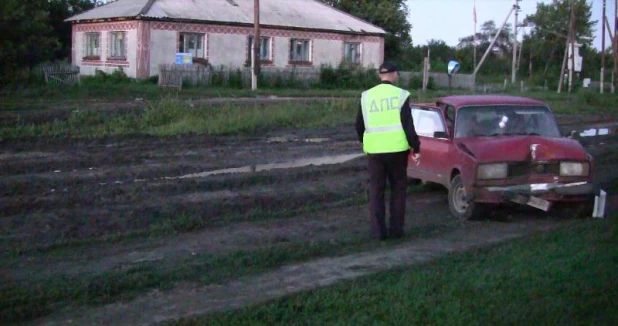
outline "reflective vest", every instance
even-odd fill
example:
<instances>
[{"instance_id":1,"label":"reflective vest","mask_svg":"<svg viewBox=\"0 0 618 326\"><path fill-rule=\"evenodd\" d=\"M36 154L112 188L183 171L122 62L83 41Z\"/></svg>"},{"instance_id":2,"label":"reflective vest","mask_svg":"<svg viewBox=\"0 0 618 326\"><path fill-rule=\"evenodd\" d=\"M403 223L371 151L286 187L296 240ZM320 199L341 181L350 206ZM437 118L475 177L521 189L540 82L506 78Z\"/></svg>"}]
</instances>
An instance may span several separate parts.
<instances>
[{"instance_id":1,"label":"reflective vest","mask_svg":"<svg viewBox=\"0 0 618 326\"><path fill-rule=\"evenodd\" d=\"M376 153L381 153L400 152L410 149L401 121L400 114L403 104L410 93L407 91L390 84L380 84L362 93L361 105L365 128L363 139L363 148L364 152L369 154Z\"/></svg>"}]
</instances>

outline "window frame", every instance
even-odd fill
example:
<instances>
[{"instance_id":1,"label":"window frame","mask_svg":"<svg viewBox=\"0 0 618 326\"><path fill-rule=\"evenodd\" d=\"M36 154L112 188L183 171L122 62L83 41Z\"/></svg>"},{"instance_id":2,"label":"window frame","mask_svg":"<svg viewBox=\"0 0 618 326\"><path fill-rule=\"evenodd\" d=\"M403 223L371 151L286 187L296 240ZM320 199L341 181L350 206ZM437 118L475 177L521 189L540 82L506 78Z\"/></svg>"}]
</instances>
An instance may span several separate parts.
<instances>
[{"instance_id":1,"label":"window frame","mask_svg":"<svg viewBox=\"0 0 618 326\"><path fill-rule=\"evenodd\" d=\"M83 34L85 42L83 60L100 60L101 56L101 32L87 32ZM93 42L92 43L91 37L96 36L96 47L92 48L91 46ZM97 49L96 54L91 51L93 49Z\"/></svg>"},{"instance_id":2,"label":"window frame","mask_svg":"<svg viewBox=\"0 0 618 326\"><path fill-rule=\"evenodd\" d=\"M413 106L410 108L413 121L414 125L417 135L421 137L434 138L435 132L442 132L447 133L447 127L444 121L443 116L441 110L438 109L419 106ZM434 130L430 133L425 132L422 128L420 128L419 122L425 122L418 118L418 114L415 118L415 111L424 113L429 114L433 114L435 117L432 119L435 124L437 121L442 130L438 130L432 127ZM422 126L426 126L423 123Z\"/></svg>"},{"instance_id":3,"label":"window frame","mask_svg":"<svg viewBox=\"0 0 618 326\"><path fill-rule=\"evenodd\" d=\"M203 59L207 59L207 41L208 41L206 33L186 32L178 32L178 40L176 49L180 53L192 53L192 58ZM199 46L201 42L201 50L198 45L198 47L193 50L187 49L188 41L193 37L195 37Z\"/></svg>"},{"instance_id":4,"label":"window frame","mask_svg":"<svg viewBox=\"0 0 618 326\"><path fill-rule=\"evenodd\" d=\"M343 61L347 63L354 64L361 64L362 62L362 42L352 41L348 42L344 42L344 46ZM348 60L348 46L350 45L356 45L357 47L357 52L356 56L358 60L359 61L357 61L351 60L353 61Z\"/></svg>"},{"instance_id":5,"label":"window frame","mask_svg":"<svg viewBox=\"0 0 618 326\"><path fill-rule=\"evenodd\" d=\"M290 64L312 64L313 60L313 53L312 49L313 45L313 40L306 38L290 38L290 41L288 49L288 59ZM307 60L296 60L294 57L293 44L296 42L300 42L298 41L306 42L307 46L306 53L307 51Z\"/></svg>"},{"instance_id":6,"label":"window frame","mask_svg":"<svg viewBox=\"0 0 618 326\"><path fill-rule=\"evenodd\" d=\"M108 36L109 36L108 47L109 51L108 60L119 60L123 61L127 60L127 35L128 35L127 31L116 30L112 31L109 31ZM116 39L118 34L122 35L122 45L120 48L122 52L121 55L117 55L114 50L116 50L114 42Z\"/></svg>"},{"instance_id":7,"label":"window frame","mask_svg":"<svg viewBox=\"0 0 618 326\"><path fill-rule=\"evenodd\" d=\"M269 36L265 36L261 35L260 38L261 42L260 43L260 63L268 64L272 64L274 60L273 59L273 37ZM247 35L247 64L250 65L252 58L252 53L251 48L254 37L254 35ZM262 57L262 48L263 44L262 43L265 39L267 43L266 47L268 51L268 54L266 58Z\"/></svg>"}]
</instances>

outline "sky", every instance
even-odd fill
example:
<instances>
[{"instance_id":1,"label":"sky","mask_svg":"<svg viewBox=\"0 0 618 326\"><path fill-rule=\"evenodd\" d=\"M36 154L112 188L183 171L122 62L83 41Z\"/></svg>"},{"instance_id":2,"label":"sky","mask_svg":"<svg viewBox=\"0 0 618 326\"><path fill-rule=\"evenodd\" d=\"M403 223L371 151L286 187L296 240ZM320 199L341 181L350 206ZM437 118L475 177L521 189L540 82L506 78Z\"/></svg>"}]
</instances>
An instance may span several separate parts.
<instances>
[{"instance_id":1,"label":"sky","mask_svg":"<svg viewBox=\"0 0 618 326\"><path fill-rule=\"evenodd\" d=\"M477 26L477 32L484 21L494 20L497 27L501 26L513 5L515 0L407 0L408 7L410 12L409 19L413 26L411 32L412 40L414 45L423 45L432 39L442 40L451 46L456 46L460 38L474 34L473 8L476 2ZM601 49L601 34L602 0L587 0L592 6L592 20L599 21L595 27L593 44L597 49ZM518 3L521 9L517 20L521 23L526 16L535 13L537 2L549 3L553 0L522 0ZM615 0L606 0L606 14L610 22L610 26L613 26ZM518 33L518 39L521 40L523 34L521 30L529 32L529 28L519 28ZM514 14L510 14L507 22L513 25L514 19ZM605 47L610 47L611 42L607 33Z\"/></svg>"}]
</instances>

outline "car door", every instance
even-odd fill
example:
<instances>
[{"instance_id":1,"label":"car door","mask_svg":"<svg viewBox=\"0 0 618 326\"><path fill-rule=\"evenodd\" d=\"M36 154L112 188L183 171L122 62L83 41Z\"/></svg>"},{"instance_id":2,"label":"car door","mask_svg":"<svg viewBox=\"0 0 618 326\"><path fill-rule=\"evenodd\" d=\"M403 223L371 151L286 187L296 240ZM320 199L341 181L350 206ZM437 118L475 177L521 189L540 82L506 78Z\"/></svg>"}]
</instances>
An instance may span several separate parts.
<instances>
[{"instance_id":1,"label":"car door","mask_svg":"<svg viewBox=\"0 0 618 326\"><path fill-rule=\"evenodd\" d=\"M410 160L408 169L410 177L443 184L448 175L445 171L448 165L447 162L450 140L446 131L444 120L440 109L429 107L413 106L411 110L415 128L421 143L421 161L417 164ZM442 134L435 134L439 132Z\"/></svg>"}]
</instances>

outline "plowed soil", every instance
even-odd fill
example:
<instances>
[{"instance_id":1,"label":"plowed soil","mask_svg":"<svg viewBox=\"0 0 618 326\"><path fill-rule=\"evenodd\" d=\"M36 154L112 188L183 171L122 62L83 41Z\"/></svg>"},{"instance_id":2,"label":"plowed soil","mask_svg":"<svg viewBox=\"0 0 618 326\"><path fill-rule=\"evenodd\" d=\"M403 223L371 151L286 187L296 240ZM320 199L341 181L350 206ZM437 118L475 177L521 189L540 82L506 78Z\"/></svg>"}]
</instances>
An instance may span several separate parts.
<instances>
[{"instance_id":1,"label":"plowed soil","mask_svg":"<svg viewBox=\"0 0 618 326\"><path fill-rule=\"evenodd\" d=\"M163 138L142 136L116 137L95 140L38 138L14 142L2 141L0 157L0 268L3 284L38 281L121 269L145 262L161 268L185 262L197 254L214 253L221 255L241 250L250 251L273 248L286 243L310 243L334 241L343 238L369 239L367 208L365 201L367 180L366 163L351 125L334 128L276 132L258 137L218 137L195 135ZM456 229L474 232L473 224L456 221L449 215L445 188L411 186L408 204L407 231L414 237L437 238ZM615 184L618 168L614 153L618 147L617 135L580 139L600 163L597 178L605 184ZM557 225L561 222L536 211L503 211L500 217L483 222L483 228L501 228L505 220L539 230L529 218L543 219L545 224ZM601 121L599 117L585 118L559 117L563 128L582 130Z\"/></svg>"}]
</instances>

